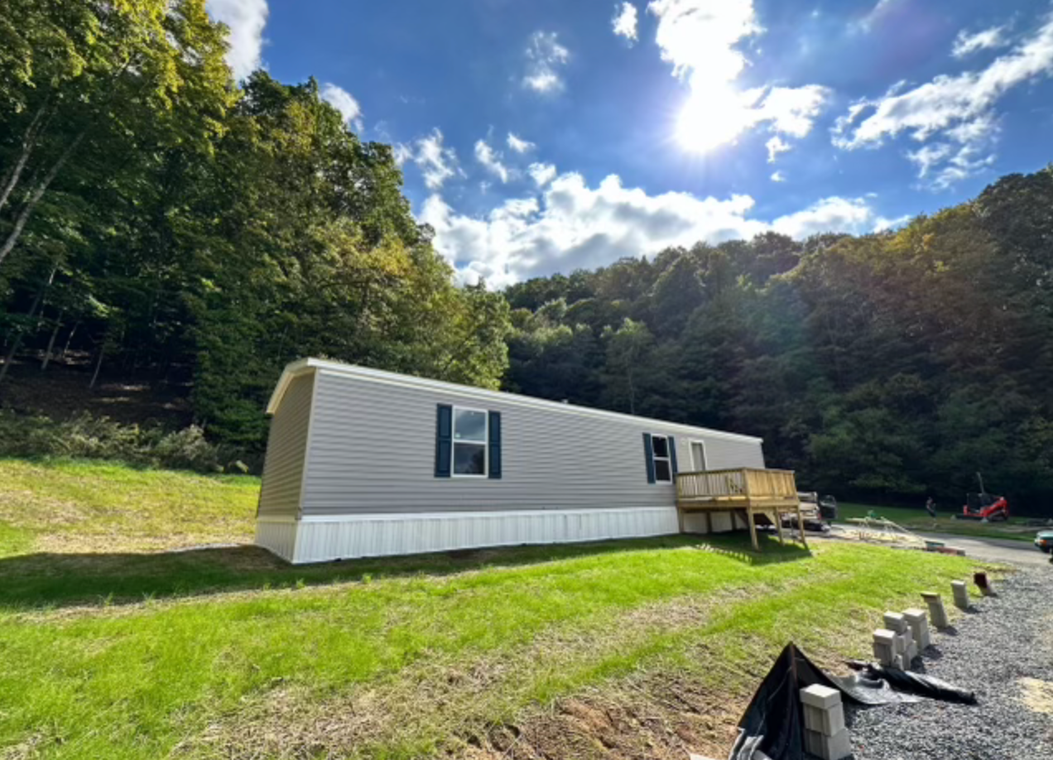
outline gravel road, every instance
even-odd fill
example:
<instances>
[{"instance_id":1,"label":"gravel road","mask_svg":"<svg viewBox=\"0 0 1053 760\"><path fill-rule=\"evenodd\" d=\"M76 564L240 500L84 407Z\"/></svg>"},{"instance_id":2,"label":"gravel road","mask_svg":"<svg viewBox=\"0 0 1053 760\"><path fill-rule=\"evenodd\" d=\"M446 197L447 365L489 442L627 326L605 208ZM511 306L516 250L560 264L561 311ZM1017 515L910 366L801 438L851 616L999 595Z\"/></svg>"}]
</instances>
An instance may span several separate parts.
<instances>
[{"instance_id":1,"label":"gravel road","mask_svg":"<svg viewBox=\"0 0 1053 760\"><path fill-rule=\"evenodd\" d=\"M998 596L974 600L974 610L958 621L956 629L933 633L933 648L925 658L923 671L976 692L980 705L964 706L926 700L916 704L845 710L856 760L1053 760L1053 566L1022 568L999 585ZM1036 694L1045 696L1037 711L1024 703ZM946 606L952 606L949 587L944 597Z\"/></svg>"}]
</instances>

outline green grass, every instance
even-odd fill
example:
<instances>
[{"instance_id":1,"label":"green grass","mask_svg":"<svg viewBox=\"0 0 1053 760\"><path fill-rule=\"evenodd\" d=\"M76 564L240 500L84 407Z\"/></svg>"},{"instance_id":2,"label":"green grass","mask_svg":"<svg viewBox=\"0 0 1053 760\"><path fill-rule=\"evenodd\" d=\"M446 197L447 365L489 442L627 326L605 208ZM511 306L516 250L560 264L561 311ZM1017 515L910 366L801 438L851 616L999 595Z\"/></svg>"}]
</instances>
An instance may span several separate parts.
<instances>
[{"instance_id":1,"label":"green grass","mask_svg":"<svg viewBox=\"0 0 1053 760\"><path fill-rule=\"evenodd\" d=\"M136 469L106 462L66 460L30 462L0 458L0 522L36 537L36 544L40 549L63 551L126 550L137 551L219 543L251 542L260 479L247 476L203 476L186 473ZM10 551L4 534L0 531L0 551Z\"/></svg>"},{"instance_id":2,"label":"green grass","mask_svg":"<svg viewBox=\"0 0 1053 760\"><path fill-rule=\"evenodd\" d=\"M206 534L209 518L243 514L251 481L132 471L115 466L2 462L0 472L22 473L21 482L0 477L0 503L24 505L5 512L0 578L0 757L80 758L205 757L406 757L454 752L491 727L568 695L614 688L641 673L666 673L690 679L737 711L781 647L792 638L822 660L864 655L868 634L886 608L918 603L917 591L966 576L973 566L967 559L818 541L811 552L767 540L763 555L753 555L742 536L705 542L689 536L574 546L536 547L290 567L249 546L155 555L130 552L118 530L132 531L128 544L154 547L167 537L149 533L167 524L166 509L178 508L180 526L198 525L178 537ZM47 526L63 537L58 547L90 545L95 551L57 552ZM58 509L86 515L73 526L46 513ZM103 551L98 536L110 536L119 550ZM149 518L140 524L123 513L130 509Z\"/></svg>"},{"instance_id":3,"label":"green grass","mask_svg":"<svg viewBox=\"0 0 1053 760\"><path fill-rule=\"evenodd\" d=\"M1012 518L1003 522L989 523L951 518L953 513L946 510L939 510L935 520L922 508L900 508L848 503L838 503L839 520L864 517L873 512L913 531L943 533L966 536L1008 539L1031 542L1038 528L1027 526L1021 518Z\"/></svg>"}]
</instances>

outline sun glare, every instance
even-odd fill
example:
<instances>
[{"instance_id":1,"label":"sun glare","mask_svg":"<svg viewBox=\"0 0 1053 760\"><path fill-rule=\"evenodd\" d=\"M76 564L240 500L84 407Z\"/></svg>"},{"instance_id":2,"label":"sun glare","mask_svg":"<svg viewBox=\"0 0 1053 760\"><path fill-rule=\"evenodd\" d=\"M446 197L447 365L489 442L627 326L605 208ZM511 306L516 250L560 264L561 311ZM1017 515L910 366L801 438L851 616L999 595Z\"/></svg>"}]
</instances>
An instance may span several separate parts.
<instances>
[{"instance_id":1,"label":"sun glare","mask_svg":"<svg viewBox=\"0 0 1053 760\"><path fill-rule=\"evenodd\" d=\"M705 153L732 141L751 124L750 110L740 95L727 88L721 88L702 92L694 91L681 109L676 126L676 140L681 148L692 153Z\"/></svg>"}]
</instances>

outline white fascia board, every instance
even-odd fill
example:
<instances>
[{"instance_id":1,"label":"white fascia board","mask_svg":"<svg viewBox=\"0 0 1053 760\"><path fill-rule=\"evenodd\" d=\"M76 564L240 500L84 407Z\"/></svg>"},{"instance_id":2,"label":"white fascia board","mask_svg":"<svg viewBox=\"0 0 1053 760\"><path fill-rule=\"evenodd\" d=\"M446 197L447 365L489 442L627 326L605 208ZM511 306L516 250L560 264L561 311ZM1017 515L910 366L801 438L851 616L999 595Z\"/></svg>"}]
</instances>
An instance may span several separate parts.
<instances>
[{"instance_id":1,"label":"white fascia board","mask_svg":"<svg viewBox=\"0 0 1053 760\"><path fill-rule=\"evenodd\" d=\"M708 437L755 443L762 443L762 438L676 423L524 396L395 373L332 361L312 358L296 360L286 367L268 404L267 413L274 414L288 386L294 378L308 372L320 371L331 375L348 377L366 381L417 389L424 389L472 399L485 400L581 416L613 419L642 426L658 424L666 430L689 435L704 435Z\"/></svg>"}]
</instances>

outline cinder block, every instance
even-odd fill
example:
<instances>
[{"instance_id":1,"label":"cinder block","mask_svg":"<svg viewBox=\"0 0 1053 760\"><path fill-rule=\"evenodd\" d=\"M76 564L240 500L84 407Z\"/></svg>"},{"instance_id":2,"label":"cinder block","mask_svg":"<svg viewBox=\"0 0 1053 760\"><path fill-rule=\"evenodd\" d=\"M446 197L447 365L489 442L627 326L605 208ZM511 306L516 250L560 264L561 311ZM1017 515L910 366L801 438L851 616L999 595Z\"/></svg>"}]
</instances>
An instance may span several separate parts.
<instances>
[{"instance_id":1,"label":"cinder block","mask_svg":"<svg viewBox=\"0 0 1053 760\"><path fill-rule=\"evenodd\" d=\"M951 585L955 605L964 610L969 608L970 602L968 587L964 581L953 581Z\"/></svg>"},{"instance_id":2,"label":"cinder block","mask_svg":"<svg viewBox=\"0 0 1053 760\"><path fill-rule=\"evenodd\" d=\"M905 662L909 668L913 661L918 655L918 648L916 644L912 642L904 654Z\"/></svg>"},{"instance_id":3,"label":"cinder block","mask_svg":"<svg viewBox=\"0 0 1053 760\"><path fill-rule=\"evenodd\" d=\"M800 689L800 701L806 705L812 706L822 710L828 710L842 703L841 694L840 690L817 684Z\"/></svg>"},{"instance_id":4,"label":"cinder block","mask_svg":"<svg viewBox=\"0 0 1053 760\"><path fill-rule=\"evenodd\" d=\"M872 646L875 660L883 666L887 667L892 665L896 656L893 645L879 643L875 641Z\"/></svg>"},{"instance_id":5,"label":"cinder block","mask_svg":"<svg viewBox=\"0 0 1053 760\"><path fill-rule=\"evenodd\" d=\"M873 632L873 639L875 643L887 644L894 647L896 635L895 632L887 629L875 629Z\"/></svg>"},{"instance_id":6,"label":"cinder block","mask_svg":"<svg viewBox=\"0 0 1053 760\"><path fill-rule=\"evenodd\" d=\"M929 612L929 616L933 625L939 629L948 627L949 623L941 596L935 592L923 592L922 597L926 602Z\"/></svg>"},{"instance_id":7,"label":"cinder block","mask_svg":"<svg viewBox=\"0 0 1053 760\"><path fill-rule=\"evenodd\" d=\"M825 760L841 760L851 754L849 735L846 728L831 737L816 731L806 729L804 733L805 749L809 753Z\"/></svg>"},{"instance_id":8,"label":"cinder block","mask_svg":"<svg viewBox=\"0 0 1053 760\"><path fill-rule=\"evenodd\" d=\"M845 728L843 705L839 703L828 709L824 710L810 704L804 703L803 708L805 725L807 729L819 732L827 736L835 735Z\"/></svg>"},{"instance_id":9,"label":"cinder block","mask_svg":"<svg viewBox=\"0 0 1053 760\"><path fill-rule=\"evenodd\" d=\"M902 614L894 612L885 612L883 618L885 628L899 634L907 630L907 622Z\"/></svg>"},{"instance_id":10,"label":"cinder block","mask_svg":"<svg viewBox=\"0 0 1053 760\"><path fill-rule=\"evenodd\" d=\"M895 643L896 653L904 653L913 642L913 636L910 630L908 629L902 633L896 634Z\"/></svg>"},{"instance_id":11,"label":"cinder block","mask_svg":"<svg viewBox=\"0 0 1053 760\"><path fill-rule=\"evenodd\" d=\"M928 625L928 617L926 611L915 608L904 611L903 615L907 621L919 651L923 651L932 644Z\"/></svg>"}]
</instances>

